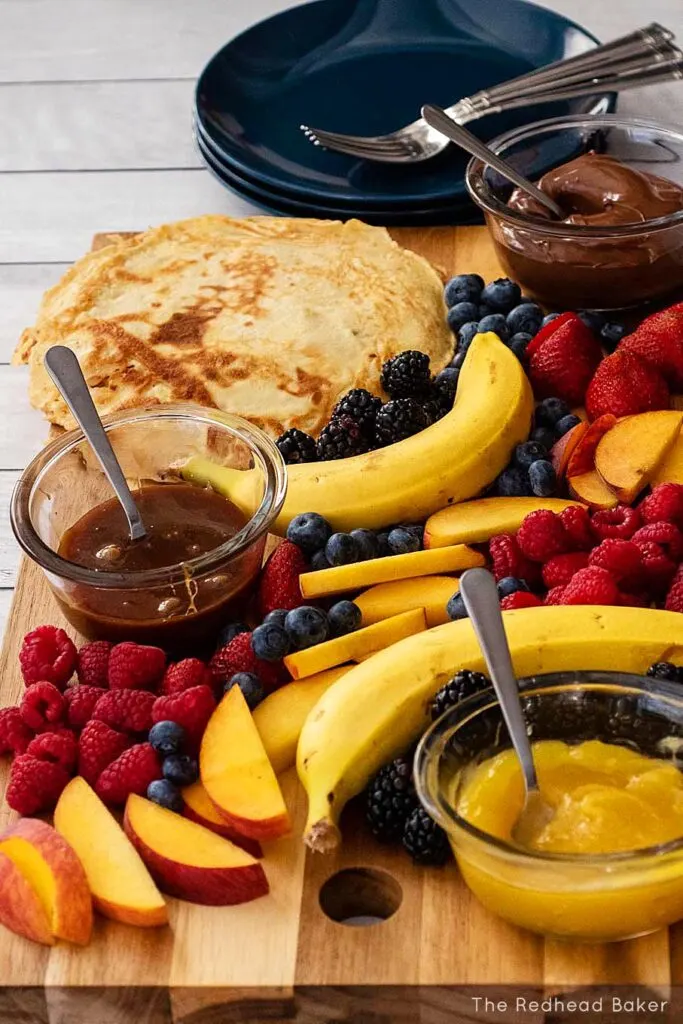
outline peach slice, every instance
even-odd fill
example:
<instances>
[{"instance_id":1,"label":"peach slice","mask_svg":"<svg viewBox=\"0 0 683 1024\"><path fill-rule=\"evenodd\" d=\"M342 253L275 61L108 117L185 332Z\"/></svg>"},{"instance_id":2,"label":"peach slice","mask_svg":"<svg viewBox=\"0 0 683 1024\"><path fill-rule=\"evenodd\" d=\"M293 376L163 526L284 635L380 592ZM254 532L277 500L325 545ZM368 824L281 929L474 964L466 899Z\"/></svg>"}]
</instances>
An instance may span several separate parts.
<instances>
[{"instance_id":1,"label":"peach slice","mask_svg":"<svg viewBox=\"0 0 683 1024\"><path fill-rule=\"evenodd\" d=\"M595 452L602 437L613 428L617 421L616 417L611 414L604 414L594 421L581 437L578 444L574 448L570 455L566 469L566 478L578 477L591 471L595 464Z\"/></svg>"},{"instance_id":2,"label":"peach slice","mask_svg":"<svg viewBox=\"0 0 683 1024\"><path fill-rule=\"evenodd\" d=\"M581 422L572 428L559 439L552 448L550 453L551 461L556 473L558 480L564 479L571 455L576 447L589 429L589 425L585 422Z\"/></svg>"},{"instance_id":3,"label":"peach slice","mask_svg":"<svg viewBox=\"0 0 683 1024\"><path fill-rule=\"evenodd\" d=\"M60 797L54 812L55 827L75 851L83 866L92 894L95 907L105 916L117 921L141 927L154 927L168 924L168 917L166 903L154 883L142 860L110 812L83 778L75 777L66 787Z\"/></svg>"},{"instance_id":4,"label":"peach slice","mask_svg":"<svg viewBox=\"0 0 683 1024\"><path fill-rule=\"evenodd\" d=\"M560 513L567 506L577 503L570 500L517 497L492 497L471 500L447 506L430 516L425 524L424 543L426 548L440 548L448 545L485 543L499 533L515 533L528 513L541 509Z\"/></svg>"},{"instance_id":5,"label":"peach slice","mask_svg":"<svg viewBox=\"0 0 683 1024\"><path fill-rule=\"evenodd\" d=\"M450 621L446 609L447 601L458 589L459 583L457 578L446 576L427 576L379 584L370 588L353 599L361 610L363 626L368 626L406 611L420 608L424 609L428 628Z\"/></svg>"},{"instance_id":6,"label":"peach slice","mask_svg":"<svg viewBox=\"0 0 683 1024\"><path fill-rule=\"evenodd\" d=\"M604 482L596 470L592 468L590 471L568 479L568 485L570 493L586 505L594 509L612 509L619 503L616 495Z\"/></svg>"},{"instance_id":7,"label":"peach slice","mask_svg":"<svg viewBox=\"0 0 683 1024\"><path fill-rule=\"evenodd\" d=\"M183 813L185 817L240 846L255 858L261 858L263 854L261 846L257 841L240 835L235 829L219 812L209 797L200 780L182 790L184 802Z\"/></svg>"},{"instance_id":8,"label":"peach slice","mask_svg":"<svg viewBox=\"0 0 683 1024\"><path fill-rule=\"evenodd\" d=\"M257 840L277 839L290 831L290 822L283 796L253 718L239 687L234 686L224 697L209 721L202 740L200 751L200 775L204 788L222 816L241 834Z\"/></svg>"},{"instance_id":9,"label":"peach slice","mask_svg":"<svg viewBox=\"0 0 683 1024\"><path fill-rule=\"evenodd\" d=\"M20 820L0 837L0 853L11 860L37 894L46 912L52 933L58 938L80 945L86 945L91 937L93 913L91 892L83 867L78 857L67 841L52 827L39 819L25 818Z\"/></svg>"},{"instance_id":10,"label":"peach slice","mask_svg":"<svg viewBox=\"0 0 683 1024\"><path fill-rule=\"evenodd\" d=\"M621 502L631 504L640 492L649 482L679 436L683 415L683 411L661 410L642 413L621 419L600 441L595 454L595 467L606 484L614 491Z\"/></svg>"},{"instance_id":11,"label":"peach slice","mask_svg":"<svg viewBox=\"0 0 683 1024\"><path fill-rule=\"evenodd\" d=\"M649 482L653 488L661 483L668 482L683 484L683 436L679 434L674 443L652 475Z\"/></svg>"},{"instance_id":12,"label":"peach slice","mask_svg":"<svg viewBox=\"0 0 683 1024\"><path fill-rule=\"evenodd\" d=\"M54 945L55 939L48 913L40 897L14 862L4 854L0 854L0 923L13 932L30 940L45 945Z\"/></svg>"},{"instance_id":13,"label":"peach slice","mask_svg":"<svg viewBox=\"0 0 683 1024\"><path fill-rule=\"evenodd\" d=\"M214 906L226 906L248 902L267 894L269 887L262 865L243 849L188 819L132 793L127 800L124 816L124 830L160 886L168 894L193 903Z\"/></svg>"},{"instance_id":14,"label":"peach slice","mask_svg":"<svg viewBox=\"0 0 683 1024\"><path fill-rule=\"evenodd\" d=\"M379 583L429 575L456 572L486 564L483 555L464 545L459 544L434 550L424 550L363 561L300 574L299 581L303 598L316 598L360 589Z\"/></svg>"},{"instance_id":15,"label":"peach slice","mask_svg":"<svg viewBox=\"0 0 683 1024\"><path fill-rule=\"evenodd\" d=\"M294 679L302 679L328 668L350 661L361 661L375 653L427 628L424 608L420 607L378 622L374 624L345 635L293 653L285 657L284 663Z\"/></svg>"}]
</instances>

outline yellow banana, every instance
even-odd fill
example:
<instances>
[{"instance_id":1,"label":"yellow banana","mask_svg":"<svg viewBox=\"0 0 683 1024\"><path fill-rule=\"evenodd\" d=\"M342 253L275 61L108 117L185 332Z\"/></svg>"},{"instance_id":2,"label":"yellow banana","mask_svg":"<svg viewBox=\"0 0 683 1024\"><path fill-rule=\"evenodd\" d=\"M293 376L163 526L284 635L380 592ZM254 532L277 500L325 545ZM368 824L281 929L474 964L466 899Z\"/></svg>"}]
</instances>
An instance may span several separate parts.
<instances>
[{"instance_id":1,"label":"yellow banana","mask_svg":"<svg viewBox=\"0 0 683 1024\"><path fill-rule=\"evenodd\" d=\"M406 749L421 734L428 722L428 704L435 693L453 674L465 668L480 671L486 667L469 620L465 619L439 626L406 639L378 653L350 671L322 696L304 723L297 750L297 769L310 803L304 841L314 850L327 853L341 842L337 821L346 801L361 791L379 767ZM505 612L505 623L516 673L521 676L580 669L607 670L643 673L651 663L662 660L683 661L683 614L658 610L600 606L551 606Z\"/></svg>"},{"instance_id":2,"label":"yellow banana","mask_svg":"<svg viewBox=\"0 0 683 1024\"><path fill-rule=\"evenodd\" d=\"M366 454L340 460L289 466L286 501L272 529L282 535L291 519L302 512L315 511L326 517L336 531L359 527L378 528L400 521L422 519L444 506L473 497L490 484L509 461L513 447L527 438L533 409L532 389L518 360L493 332L478 335L471 344L461 371L454 409L432 426L407 439ZM260 470L243 472L223 467L195 456L180 470L186 479L209 485L232 500L250 516L261 501L262 481Z\"/></svg>"}]
</instances>

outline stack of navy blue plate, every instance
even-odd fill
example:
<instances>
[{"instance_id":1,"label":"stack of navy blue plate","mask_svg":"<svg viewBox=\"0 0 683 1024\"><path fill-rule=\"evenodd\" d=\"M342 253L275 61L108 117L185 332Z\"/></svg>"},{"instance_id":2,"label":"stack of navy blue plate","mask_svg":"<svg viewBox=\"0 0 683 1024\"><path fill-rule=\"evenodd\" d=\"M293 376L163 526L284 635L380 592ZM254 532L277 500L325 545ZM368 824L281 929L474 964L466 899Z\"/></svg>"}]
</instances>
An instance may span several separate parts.
<instances>
[{"instance_id":1,"label":"stack of navy blue plate","mask_svg":"<svg viewBox=\"0 0 683 1024\"><path fill-rule=\"evenodd\" d=\"M313 146L300 129L302 123L336 132L370 135L387 133L417 118L423 102L446 106L481 89L591 48L598 40L564 17L520 0L315 0L260 22L225 45L202 71L196 88L194 129L197 145L206 165L221 182L244 198L274 213L340 219L359 217L370 223L393 225L464 224L477 222L477 212L467 197L463 177L467 156L452 146L432 160L412 165L390 165L358 160ZM608 96L533 107L484 118L469 125L481 138L490 138L518 125L559 113L610 109Z\"/></svg>"}]
</instances>

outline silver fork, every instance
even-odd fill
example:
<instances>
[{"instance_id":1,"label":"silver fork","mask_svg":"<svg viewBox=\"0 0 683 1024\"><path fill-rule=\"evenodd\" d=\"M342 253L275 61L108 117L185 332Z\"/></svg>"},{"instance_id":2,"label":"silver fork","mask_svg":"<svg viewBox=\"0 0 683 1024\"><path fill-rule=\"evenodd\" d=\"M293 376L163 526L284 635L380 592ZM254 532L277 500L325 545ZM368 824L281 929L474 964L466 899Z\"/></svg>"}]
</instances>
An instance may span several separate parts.
<instances>
[{"instance_id":1,"label":"silver fork","mask_svg":"<svg viewBox=\"0 0 683 1024\"><path fill-rule=\"evenodd\" d=\"M539 103L564 100L605 92L617 92L649 84L683 78L683 53L671 43L674 34L654 22L647 27L575 57L557 62L461 100L446 110L447 114L462 125L487 115ZM449 146L448 141L420 118L403 128L383 136L357 136L328 132L302 125L301 129L313 144L359 158L390 163L416 163L432 158Z\"/></svg>"}]
</instances>

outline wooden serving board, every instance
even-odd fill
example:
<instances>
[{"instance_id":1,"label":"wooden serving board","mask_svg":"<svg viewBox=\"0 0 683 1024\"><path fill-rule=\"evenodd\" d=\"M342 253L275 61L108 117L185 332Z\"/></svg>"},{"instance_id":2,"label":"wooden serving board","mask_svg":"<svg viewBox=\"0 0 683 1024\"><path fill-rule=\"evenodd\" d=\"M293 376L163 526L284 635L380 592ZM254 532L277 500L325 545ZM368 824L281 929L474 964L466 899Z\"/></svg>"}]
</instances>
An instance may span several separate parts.
<instances>
[{"instance_id":1,"label":"wooden serving board","mask_svg":"<svg viewBox=\"0 0 683 1024\"><path fill-rule=\"evenodd\" d=\"M271 887L270 896L237 908L207 908L170 899L171 927L157 930L136 929L97 918L92 944L83 949L61 943L50 950L31 943L0 927L0 1024L10 1020L31 1024L221 1024L235 1021L251 1024L279 1021L289 1024L450 1024L454 1022L515 1022L606 1021L683 1019L675 1010L676 986L683 985L683 925L632 941L605 946L568 944L545 940L508 925L486 912L470 895L453 865L442 870L416 868L402 851L378 846L351 817L345 822L343 847L334 857L306 854L301 839L306 800L293 771L283 781L294 822L293 837L268 846L264 863ZM44 621L65 625L39 569L25 561L21 568L8 629L0 659L0 705L15 704L23 690L16 657L24 634ZM395 238L429 258L446 272L475 271L488 280L501 274L483 228L397 229ZM391 918L371 926L351 927L330 919L321 907L320 892L325 883L324 905L334 916L381 915L401 904ZM660 1011L625 1012L612 998L638 997L669 1003ZM585 998L588 986L591 1000L603 998L602 1008L582 1013L567 1000ZM565 1003L536 1007L532 1001L562 994ZM0 811L3 827L13 816L4 802Z\"/></svg>"}]
</instances>

